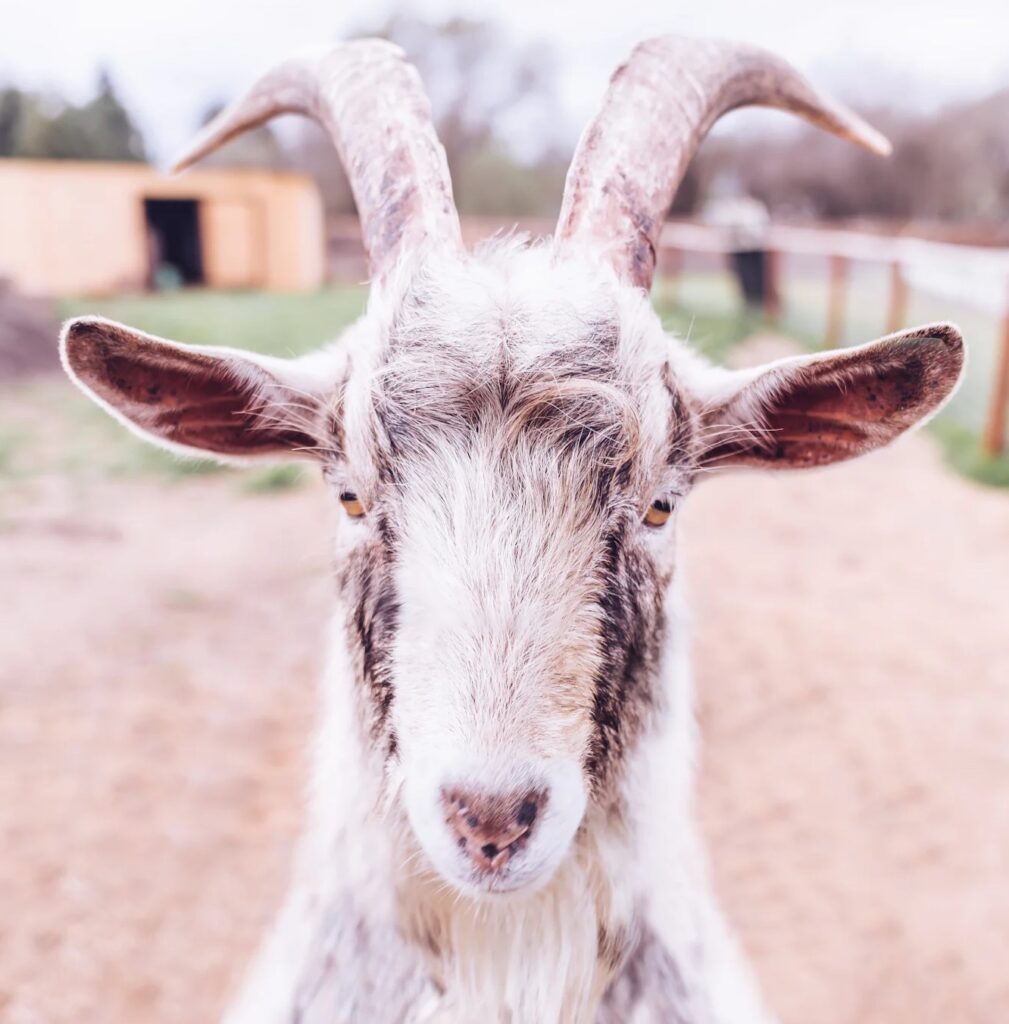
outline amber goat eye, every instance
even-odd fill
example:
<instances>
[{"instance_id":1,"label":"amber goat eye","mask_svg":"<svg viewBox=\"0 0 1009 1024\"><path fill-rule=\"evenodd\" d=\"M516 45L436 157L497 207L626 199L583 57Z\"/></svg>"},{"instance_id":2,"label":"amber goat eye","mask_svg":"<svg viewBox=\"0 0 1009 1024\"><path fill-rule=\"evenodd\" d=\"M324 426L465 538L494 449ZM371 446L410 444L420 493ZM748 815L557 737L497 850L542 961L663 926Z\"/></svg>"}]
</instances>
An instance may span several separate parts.
<instances>
[{"instance_id":1,"label":"amber goat eye","mask_svg":"<svg viewBox=\"0 0 1009 1024\"><path fill-rule=\"evenodd\" d=\"M657 500L650 505L645 516L645 523L650 526L655 527L660 527L664 525L670 517L672 509L671 503L665 500Z\"/></svg>"},{"instance_id":2,"label":"amber goat eye","mask_svg":"<svg viewBox=\"0 0 1009 1024\"><path fill-rule=\"evenodd\" d=\"M340 494L340 501L347 515L355 519L363 517L365 513L363 505L356 494L352 492L346 491Z\"/></svg>"}]
</instances>

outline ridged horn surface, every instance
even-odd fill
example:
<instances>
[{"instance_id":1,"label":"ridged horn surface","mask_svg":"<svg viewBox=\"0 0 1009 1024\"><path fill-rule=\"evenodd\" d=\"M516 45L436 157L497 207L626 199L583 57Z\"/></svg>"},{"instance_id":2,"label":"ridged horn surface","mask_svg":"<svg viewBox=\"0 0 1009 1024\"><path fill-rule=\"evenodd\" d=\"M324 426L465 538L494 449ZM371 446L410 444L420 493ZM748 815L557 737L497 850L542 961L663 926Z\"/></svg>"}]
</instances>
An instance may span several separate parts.
<instances>
[{"instance_id":1,"label":"ridged horn surface","mask_svg":"<svg viewBox=\"0 0 1009 1024\"><path fill-rule=\"evenodd\" d=\"M760 48L723 41L664 36L641 43L613 75L599 111L582 135L567 177L562 207L554 241L557 256L589 249L603 250L622 278L646 290L650 289L662 224L692 156L716 120L728 111L747 105L763 105L792 112L826 130L884 156L890 152L889 141L854 113L819 94L810 83L784 60Z\"/></svg>"},{"instance_id":2,"label":"ridged horn surface","mask_svg":"<svg viewBox=\"0 0 1009 1024\"><path fill-rule=\"evenodd\" d=\"M184 169L238 135L282 114L295 113L314 119L329 133L345 168L356 203L372 273L378 275L390 268L404 251L419 251L431 243L461 246L461 234L445 154L434 129L430 106L417 72L398 47L383 40L369 39L346 43L319 54L288 59L263 75L244 96L219 113L202 131L174 165L174 170Z\"/></svg>"}]
</instances>

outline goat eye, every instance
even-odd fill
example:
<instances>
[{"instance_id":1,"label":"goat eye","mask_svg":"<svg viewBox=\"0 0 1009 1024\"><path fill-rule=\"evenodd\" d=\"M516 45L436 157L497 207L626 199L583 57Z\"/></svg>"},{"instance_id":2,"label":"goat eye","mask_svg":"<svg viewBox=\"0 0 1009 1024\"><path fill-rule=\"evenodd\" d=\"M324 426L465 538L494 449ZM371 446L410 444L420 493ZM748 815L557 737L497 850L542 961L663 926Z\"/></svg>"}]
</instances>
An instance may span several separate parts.
<instances>
[{"instance_id":1,"label":"goat eye","mask_svg":"<svg viewBox=\"0 0 1009 1024\"><path fill-rule=\"evenodd\" d=\"M672 507L669 501L660 499L653 502L649 507L645 515L645 523L652 527L661 527L667 522L671 515Z\"/></svg>"},{"instance_id":2,"label":"goat eye","mask_svg":"<svg viewBox=\"0 0 1009 1024\"><path fill-rule=\"evenodd\" d=\"M345 491L340 494L339 499L345 511L349 517L357 519L363 517L365 513L363 505L356 494L348 491Z\"/></svg>"}]
</instances>

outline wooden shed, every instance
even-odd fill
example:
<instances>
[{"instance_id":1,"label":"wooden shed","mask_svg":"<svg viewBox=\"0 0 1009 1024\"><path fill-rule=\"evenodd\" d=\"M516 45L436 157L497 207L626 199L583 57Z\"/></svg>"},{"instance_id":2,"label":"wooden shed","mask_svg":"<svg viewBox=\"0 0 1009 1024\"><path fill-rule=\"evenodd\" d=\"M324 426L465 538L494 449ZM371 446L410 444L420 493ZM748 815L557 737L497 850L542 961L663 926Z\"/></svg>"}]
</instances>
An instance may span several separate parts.
<instances>
[{"instance_id":1,"label":"wooden shed","mask_svg":"<svg viewBox=\"0 0 1009 1024\"><path fill-rule=\"evenodd\" d=\"M206 169L171 177L143 164L0 159L0 277L10 278L23 292L51 294L102 294L150 287L160 270L184 284L230 289L311 290L324 282L325 240L322 201L311 178L293 173L250 169Z\"/></svg>"}]
</instances>

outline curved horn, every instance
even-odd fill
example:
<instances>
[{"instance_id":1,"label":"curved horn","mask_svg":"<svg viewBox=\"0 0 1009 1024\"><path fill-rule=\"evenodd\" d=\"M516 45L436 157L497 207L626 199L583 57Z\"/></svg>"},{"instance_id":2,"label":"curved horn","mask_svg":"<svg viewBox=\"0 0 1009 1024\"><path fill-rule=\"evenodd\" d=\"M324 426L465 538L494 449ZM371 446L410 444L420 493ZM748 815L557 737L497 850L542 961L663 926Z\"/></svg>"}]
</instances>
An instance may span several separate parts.
<instances>
[{"instance_id":1,"label":"curved horn","mask_svg":"<svg viewBox=\"0 0 1009 1024\"><path fill-rule=\"evenodd\" d=\"M568 173L555 240L555 252L560 256L590 247L605 250L622 278L646 290L650 289L662 223L688 165L703 138L721 114L754 103L790 111L827 130L885 156L891 149L885 138L852 112L820 95L789 63L759 48L717 40L697 40L665 35L640 44L612 77L600 110L583 134Z\"/></svg>"},{"instance_id":2,"label":"curved horn","mask_svg":"<svg viewBox=\"0 0 1009 1024\"><path fill-rule=\"evenodd\" d=\"M239 99L211 121L172 167L176 171L184 169L244 131L255 128L278 114L298 113L318 121L330 135L346 171L357 206L372 273L378 275L392 266L401 252L415 250L431 242L461 247L461 236L445 154L434 130L429 103L416 69L406 61L400 48L383 40L369 39L343 44L319 55L288 59L265 74Z\"/></svg>"}]
</instances>

